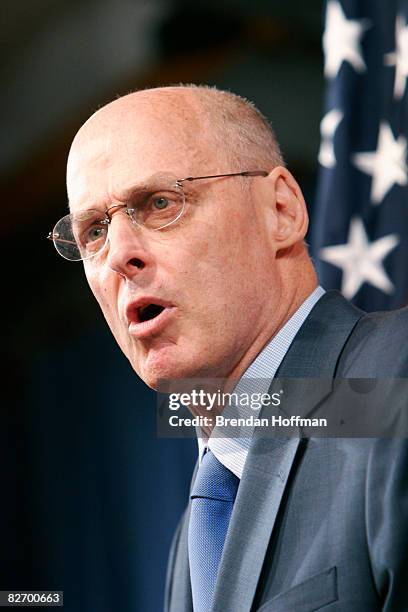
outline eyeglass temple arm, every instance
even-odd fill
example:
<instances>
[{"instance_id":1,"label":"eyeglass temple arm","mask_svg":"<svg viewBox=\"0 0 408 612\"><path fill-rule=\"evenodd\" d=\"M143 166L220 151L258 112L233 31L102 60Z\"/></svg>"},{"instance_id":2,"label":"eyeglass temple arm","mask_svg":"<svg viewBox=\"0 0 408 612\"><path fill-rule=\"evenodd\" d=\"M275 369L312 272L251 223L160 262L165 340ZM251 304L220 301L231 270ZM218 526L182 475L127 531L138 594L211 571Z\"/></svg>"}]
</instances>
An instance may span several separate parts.
<instances>
[{"instance_id":1,"label":"eyeglass temple arm","mask_svg":"<svg viewBox=\"0 0 408 612\"><path fill-rule=\"evenodd\" d=\"M75 245L76 244L75 241L71 241L58 238L54 236L53 232L49 232L48 236L47 234L47 239L49 239L49 240L61 243L71 244Z\"/></svg>"},{"instance_id":2,"label":"eyeglass temple arm","mask_svg":"<svg viewBox=\"0 0 408 612\"><path fill-rule=\"evenodd\" d=\"M234 176L261 176L266 177L269 173L266 171L245 171L241 172L224 174L193 177L188 177L178 180L177 183L181 183L187 181L203 180L204 179L218 178Z\"/></svg>"}]
</instances>

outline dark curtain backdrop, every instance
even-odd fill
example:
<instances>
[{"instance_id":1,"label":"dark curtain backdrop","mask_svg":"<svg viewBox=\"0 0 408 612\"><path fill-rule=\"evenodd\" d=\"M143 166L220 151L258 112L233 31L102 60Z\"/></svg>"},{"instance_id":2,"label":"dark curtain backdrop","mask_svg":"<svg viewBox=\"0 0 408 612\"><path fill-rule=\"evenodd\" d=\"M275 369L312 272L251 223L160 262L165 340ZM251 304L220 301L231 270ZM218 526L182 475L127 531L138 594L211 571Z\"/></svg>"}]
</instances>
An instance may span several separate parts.
<instances>
[{"instance_id":1,"label":"dark curtain backdrop","mask_svg":"<svg viewBox=\"0 0 408 612\"><path fill-rule=\"evenodd\" d=\"M64 590L64 609L68 612L159 612L162 608L166 561L172 535L187 499L189 483L197 452L195 440L176 440L158 439L156 433L156 396L135 375L115 344L109 332L102 327L91 330L62 351L55 350L39 354L27 388L23 423L15 424L9 442L6 474L10 474L10 458L14 459L19 471L18 490L4 491L2 531L6 536L0 549L0 588ZM14 557L10 563L10 549Z\"/></svg>"}]
</instances>

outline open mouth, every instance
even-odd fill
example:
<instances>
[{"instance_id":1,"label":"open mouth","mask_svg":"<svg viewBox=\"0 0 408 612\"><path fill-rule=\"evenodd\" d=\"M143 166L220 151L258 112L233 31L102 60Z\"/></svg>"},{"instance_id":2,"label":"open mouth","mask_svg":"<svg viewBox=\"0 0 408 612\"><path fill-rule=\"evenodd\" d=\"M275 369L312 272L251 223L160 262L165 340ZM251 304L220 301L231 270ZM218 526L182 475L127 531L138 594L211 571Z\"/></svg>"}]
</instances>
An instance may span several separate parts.
<instances>
[{"instance_id":1,"label":"open mouth","mask_svg":"<svg viewBox=\"0 0 408 612\"><path fill-rule=\"evenodd\" d=\"M128 304L124 313L126 318L128 330L132 337L138 339L145 339L153 335L159 335L168 324L175 311L175 307L173 303L161 299L152 295L147 296L141 296L136 300Z\"/></svg>"},{"instance_id":2,"label":"open mouth","mask_svg":"<svg viewBox=\"0 0 408 612\"><path fill-rule=\"evenodd\" d=\"M163 312L164 306L157 304L152 303L141 307L137 308L138 317L140 322L144 322L152 320Z\"/></svg>"}]
</instances>

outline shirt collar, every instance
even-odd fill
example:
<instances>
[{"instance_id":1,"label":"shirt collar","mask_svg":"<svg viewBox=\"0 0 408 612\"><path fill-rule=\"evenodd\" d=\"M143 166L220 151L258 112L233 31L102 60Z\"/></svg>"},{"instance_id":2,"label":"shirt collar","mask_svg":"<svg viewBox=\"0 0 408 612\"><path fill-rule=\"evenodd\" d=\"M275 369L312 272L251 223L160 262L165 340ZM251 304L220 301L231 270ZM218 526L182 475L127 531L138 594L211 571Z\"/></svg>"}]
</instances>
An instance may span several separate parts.
<instances>
[{"instance_id":1,"label":"shirt collar","mask_svg":"<svg viewBox=\"0 0 408 612\"><path fill-rule=\"evenodd\" d=\"M258 393L267 393L273 378L297 333L312 309L326 291L320 286L315 289L286 323L262 350L244 373L233 391L239 394L245 392L250 393L252 384L256 381L256 389L252 389ZM209 439L203 438L201 432L198 436L199 463L207 449L211 450L221 463L241 479L255 426L247 426L245 430L245 435L241 437L220 437L220 431L215 427ZM227 405L222 413L226 416L230 413L236 417L239 410L239 416L248 416L254 412L250 407L234 406Z\"/></svg>"}]
</instances>

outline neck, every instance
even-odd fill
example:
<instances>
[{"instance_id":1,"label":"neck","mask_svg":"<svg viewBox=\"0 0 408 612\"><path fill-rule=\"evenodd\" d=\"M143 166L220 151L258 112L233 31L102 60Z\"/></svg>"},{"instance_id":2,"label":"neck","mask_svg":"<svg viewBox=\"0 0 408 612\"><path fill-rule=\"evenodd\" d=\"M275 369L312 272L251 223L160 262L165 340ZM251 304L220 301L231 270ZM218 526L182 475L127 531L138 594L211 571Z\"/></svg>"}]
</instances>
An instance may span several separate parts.
<instances>
[{"instance_id":1,"label":"neck","mask_svg":"<svg viewBox=\"0 0 408 612\"><path fill-rule=\"evenodd\" d=\"M228 387L234 386L258 355L277 333L281 330L303 303L317 287L317 282L313 282L302 291L298 291L288 296L282 295L281 306L273 319L255 338L252 344L241 358L236 364L228 377L226 382Z\"/></svg>"},{"instance_id":2,"label":"neck","mask_svg":"<svg viewBox=\"0 0 408 612\"><path fill-rule=\"evenodd\" d=\"M282 286L277 298L276 287L274 301L266 301L264 321L247 350L242 354L228 374L224 378L211 381L206 379L200 387L209 397L216 398L217 392L226 393L232 392L238 382L251 364L275 335L279 332L304 302L317 287L317 279L314 273L307 275L303 279L298 276L293 283L289 283L287 278ZM209 411L202 405L190 409L194 415L206 417L207 427L203 428L204 433L209 436L213 428L213 423L215 416L222 413L224 406L214 403ZM277 304L273 312L275 316L271 316L271 304Z\"/></svg>"}]
</instances>

